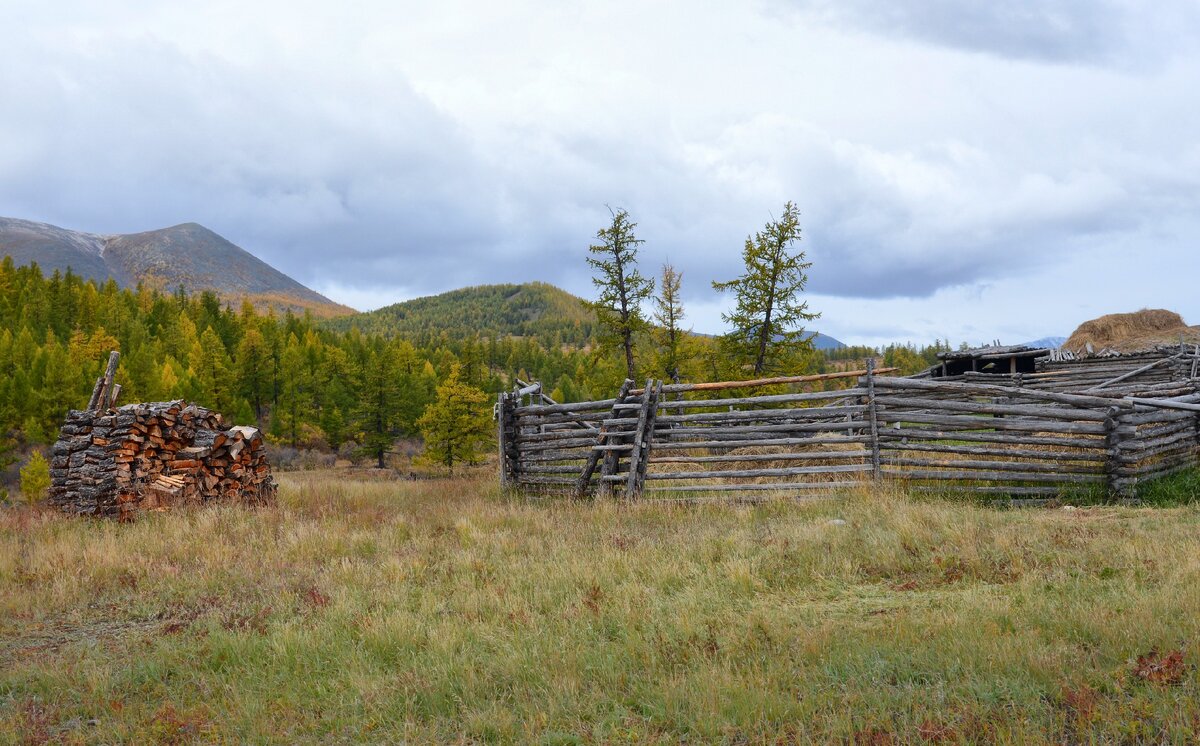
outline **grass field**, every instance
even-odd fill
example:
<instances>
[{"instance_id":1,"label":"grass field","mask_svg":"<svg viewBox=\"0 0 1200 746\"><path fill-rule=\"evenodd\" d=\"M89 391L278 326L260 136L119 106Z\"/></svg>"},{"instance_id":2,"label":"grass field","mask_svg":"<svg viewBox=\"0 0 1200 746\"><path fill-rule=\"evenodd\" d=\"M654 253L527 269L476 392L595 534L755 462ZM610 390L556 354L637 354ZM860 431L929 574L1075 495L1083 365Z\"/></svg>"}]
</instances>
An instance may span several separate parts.
<instances>
[{"instance_id":1,"label":"grass field","mask_svg":"<svg viewBox=\"0 0 1200 746\"><path fill-rule=\"evenodd\" d=\"M219 507L154 515L127 526L22 509L0 510L0 742L188 742L631 743L1196 742L1200 737L1200 701L1194 664L1200 657L1200 508L1184 507L997 510L882 491L802 504L780 501L754 507L533 503L502 497L487 477L443 482L377 482L319 473L283 476L278 508Z\"/></svg>"}]
</instances>

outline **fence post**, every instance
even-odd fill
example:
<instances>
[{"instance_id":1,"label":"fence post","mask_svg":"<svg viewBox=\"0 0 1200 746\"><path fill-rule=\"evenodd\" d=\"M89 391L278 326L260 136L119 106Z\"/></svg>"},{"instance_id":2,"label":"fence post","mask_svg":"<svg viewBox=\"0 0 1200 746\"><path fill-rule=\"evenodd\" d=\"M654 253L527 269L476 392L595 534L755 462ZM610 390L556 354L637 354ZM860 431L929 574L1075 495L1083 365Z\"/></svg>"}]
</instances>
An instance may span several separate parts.
<instances>
[{"instance_id":1,"label":"fence post","mask_svg":"<svg viewBox=\"0 0 1200 746\"><path fill-rule=\"evenodd\" d=\"M647 379L642 396L642 403L633 439L629 462L629 469L626 486L626 499L633 499L639 495L646 468L649 445L652 438L653 424L657 407L658 396L662 383L653 379Z\"/></svg>"},{"instance_id":2,"label":"fence post","mask_svg":"<svg viewBox=\"0 0 1200 746\"><path fill-rule=\"evenodd\" d=\"M593 474L603 455L607 463L607 456L613 451L601 451L600 448L605 445L610 435L610 427L601 423L598 429L595 443L586 460L579 479L576 485L575 494L577 498L585 497ZM620 417L620 406L628 397L628 393L634 383L633 379L625 379L616 397L610 416L611 420ZM602 481L599 492L603 493L606 489Z\"/></svg>"},{"instance_id":3,"label":"fence post","mask_svg":"<svg viewBox=\"0 0 1200 746\"><path fill-rule=\"evenodd\" d=\"M1114 406L1108 409L1104 424L1106 432L1106 460L1105 467L1109 492L1113 497L1130 500L1136 497L1136 488L1125 466L1121 463L1122 419L1122 407Z\"/></svg>"},{"instance_id":4,"label":"fence post","mask_svg":"<svg viewBox=\"0 0 1200 746\"><path fill-rule=\"evenodd\" d=\"M498 443L500 464L501 487L506 490L516 486L518 452L515 445L515 418L513 412L513 403L508 394L501 392L498 397L497 410Z\"/></svg>"},{"instance_id":5,"label":"fence post","mask_svg":"<svg viewBox=\"0 0 1200 746\"><path fill-rule=\"evenodd\" d=\"M870 426L872 469L872 478L877 481L881 478L880 451L876 398L874 381L875 359L871 356L867 361L866 376L868 396L868 415L870 419Z\"/></svg>"}]
</instances>

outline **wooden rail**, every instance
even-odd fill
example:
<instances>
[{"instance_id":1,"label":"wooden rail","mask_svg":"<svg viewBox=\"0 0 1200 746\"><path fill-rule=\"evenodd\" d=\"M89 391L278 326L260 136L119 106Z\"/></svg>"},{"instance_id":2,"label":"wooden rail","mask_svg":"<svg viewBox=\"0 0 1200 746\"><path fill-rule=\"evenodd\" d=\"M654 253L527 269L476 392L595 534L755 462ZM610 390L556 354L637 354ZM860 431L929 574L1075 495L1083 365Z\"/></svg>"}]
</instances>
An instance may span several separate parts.
<instances>
[{"instance_id":1,"label":"wooden rail","mask_svg":"<svg viewBox=\"0 0 1200 746\"><path fill-rule=\"evenodd\" d=\"M627 499L670 493L827 493L884 479L903 481L916 491L947 490L1025 501L1083 494L1133 498L1144 483L1200 462L1200 394L1187 366L1142 358L1116 365L1075 366L1079 381L1060 371L1002 376L979 374L951 379L896 378L870 361L865 370L845 373L694 384L668 384L652 380L639 389L627 380L615 399L561 404L538 399L522 405L530 384L502 396L498 408L502 480L506 486L582 497L619 493ZM698 399L718 391L789 385L791 392ZM853 377L855 387L841 390L794 390ZM1164 380L1163 371L1175 371L1176 377Z\"/></svg>"}]
</instances>

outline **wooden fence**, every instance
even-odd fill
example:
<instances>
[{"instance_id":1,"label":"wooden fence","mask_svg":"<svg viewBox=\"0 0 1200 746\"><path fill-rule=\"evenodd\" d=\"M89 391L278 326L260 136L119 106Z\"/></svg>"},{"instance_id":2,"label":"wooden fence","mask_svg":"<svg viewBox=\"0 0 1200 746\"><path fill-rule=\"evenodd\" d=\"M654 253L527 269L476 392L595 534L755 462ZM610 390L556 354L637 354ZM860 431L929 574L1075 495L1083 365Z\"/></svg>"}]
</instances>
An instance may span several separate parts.
<instances>
[{"instance_id":1,"label":"wooden fence","mask_svg":"<svg viewBox=\"0 0 1200 746\"><path fill-rule=\"evenodd\" d=\"M952 490L1020 500L1042 500L1078 491L1132 498L1143 482L1194 465L1200 457L1200 402L1195 379L1133 383L1135 375L1104 388L1091 381L1084 391L1058 391L1045 386L1021 386L1006 377L971 376L969 380L898 378L870 369L848 373L724 383L668 384L652 380L637 390L629 380L613 399L567 404L546 401L535 384L501 396L498 405L502 482L509 487L582 496L615 494L628 498L696 497L701 494L820 493L882 479L902 480L915 490ZM832 384L852 384L840 390L797 390Z\"/></svg>"}]
</instances>

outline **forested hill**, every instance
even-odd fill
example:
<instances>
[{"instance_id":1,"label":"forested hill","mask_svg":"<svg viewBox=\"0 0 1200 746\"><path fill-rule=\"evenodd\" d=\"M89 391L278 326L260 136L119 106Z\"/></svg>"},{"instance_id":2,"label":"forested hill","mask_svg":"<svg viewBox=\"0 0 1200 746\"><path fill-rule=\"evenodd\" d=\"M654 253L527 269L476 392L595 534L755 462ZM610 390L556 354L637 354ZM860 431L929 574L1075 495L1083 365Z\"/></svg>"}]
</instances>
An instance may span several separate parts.
<instances>
[{"instance_id":1,"label":"forested hill","mask_svg":"<svg viewBox=\"0 0 1200 746\"><path fill-rule=\"evenodd\" d=\"M326 325L342 332L356 326L363 332L402 337L419 344L434 344L440 339L520 337L537 339L550 347L563 344L581 347L593 341L597 329L595 316L584 300L550 284L539 282L520 284L501 284L470 287L402 302L373 311L331 320ZM817 332L812 341L817 350L834 349L845 346L839 340Z\"/></svg>"},{"instance_id":2,"label":"forested hill","mask_svg":"<svg viewBox=\"0 0 1200 746\"><path fill-rule=\"evenodd\" d=\"M596 331L596 317L582 299L552 285L538 282L520 284L501 284L470 287L402 302L373 311L327 321L329 328L345 331L354 326L367 333L403 337L421 346L445 337L452 339L472 338L533 337L548 345L561 344L583 346L592 340Z\"/></svg>"}]
</instances>

